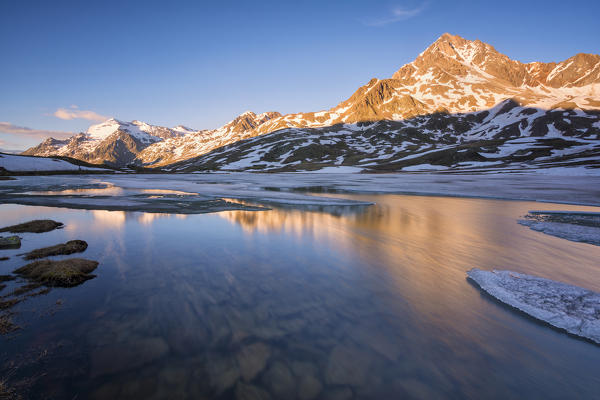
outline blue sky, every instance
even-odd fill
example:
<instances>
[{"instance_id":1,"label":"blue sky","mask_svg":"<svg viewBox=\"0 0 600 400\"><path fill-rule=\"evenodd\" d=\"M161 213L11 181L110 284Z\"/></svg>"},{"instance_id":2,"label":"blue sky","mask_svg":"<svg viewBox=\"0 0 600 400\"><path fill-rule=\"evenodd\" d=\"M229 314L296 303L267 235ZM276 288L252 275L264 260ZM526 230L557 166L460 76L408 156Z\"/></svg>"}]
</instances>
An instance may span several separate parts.
<instances>
[{"instance_id":1,"label":"blue sky","mask_svg":"<svg viewBox=\"0 0 600 400\"><path fill-rule=\"evenodd\" d=\"M372 77L385 78L414 58L445 31L489 43L502 53L520 61L560 61L579 52L600 54L600 4L594 1L505 1L501 2L461 1L213 1L34 1L0 1L0 149L21 149L37 143L45 136L84 130L97 119L110 116L129 121L135 119L166 126L181 124L197 129L216 128L246 110L260 112L275 110L283 113L325 110L345 99Z\"/></svg>"}]
</instances>

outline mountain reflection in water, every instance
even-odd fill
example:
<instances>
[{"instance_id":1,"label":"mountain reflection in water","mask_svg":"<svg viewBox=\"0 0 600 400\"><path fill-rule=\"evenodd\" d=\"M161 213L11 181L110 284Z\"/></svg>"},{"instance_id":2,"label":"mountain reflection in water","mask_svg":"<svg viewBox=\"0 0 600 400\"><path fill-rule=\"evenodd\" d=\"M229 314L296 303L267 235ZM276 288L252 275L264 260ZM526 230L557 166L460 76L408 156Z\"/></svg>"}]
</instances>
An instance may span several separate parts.
<instances>
[{"instance_id":1,"label":"mountain reflection in water","mask_svg":"<svg viewBox=\"0 0 600 400\"><path fill-rule=\"evenodd\" d=\"M544 235L517 224L517 219L531 209L595 210L587 207L492 200L386 195L350 195L346 197L377 203L371 207L310 210L279 208L261 212L231 211L202 215L176 215L40 208L36 217L57 217L67 227L46 237L49 242L84 237L91 245L83 256L101 261L96 278L73 290L53 291L39 303L55 301L59 294L68 308L50 318L34 319L5 352L8 358L39 348L54 349L57 342L68 346L69 352L55 351L50 359L37 364L46 374L35 382L31 398L89 398L251 398L376 398L592 398L600 389L600 379L595 372L600 362L600 348L546 327L490 300L465 279L470 267L508 269L561 281L600 291L598 263L600 248ZM19 212L32 216L32 207L2 205L0 215L16 222ZM17 368L16 377L38 372L32 366ZM3 273L10 268L0 264Z\"/></svg>"}]
</instances>

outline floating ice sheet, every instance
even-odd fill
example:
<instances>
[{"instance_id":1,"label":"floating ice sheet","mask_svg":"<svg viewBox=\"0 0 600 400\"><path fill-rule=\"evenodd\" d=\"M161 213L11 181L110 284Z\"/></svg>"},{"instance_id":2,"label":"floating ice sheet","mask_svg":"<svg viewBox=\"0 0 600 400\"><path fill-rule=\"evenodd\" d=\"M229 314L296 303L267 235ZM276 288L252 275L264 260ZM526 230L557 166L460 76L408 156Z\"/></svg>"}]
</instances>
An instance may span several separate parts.
<instances>
[{"instance_id":1,"label":"floating ice sheet","mask_svg":"<svg viewBox=\"0 0 600 400\"><path fill-rule=\"evenodd\" d=\"M15 180L0 182L0 203L52 205L61 200L53 195L32 199L32 195L54 190L58 196L69 194L62 199L62 208L77 203L78 208L97 208L93 200L97 199L106 210L106 201L112 201L116 210L127 202L140 203L140 198L131 194L151 190L185 192L207 200L230 199L235 202L268 207L274 206L304 209L316 207L365 207L372 203L346 198L340 193L385 193L446 196L494 198L594 205L600 205L600 198L596 188L600 186L600 177L565 177L530 174L501 174L495 175L473 174L417 174L285 173L205 173L201 174L167 174L149 175L120 174L87 176L20 176ZM178 200L164 199L153 199L162 204L160 212L175 212L178 202L189 202L191 198ZM125 196L114 196L115 193L75 193L71 191L85 188L92 189L112 188ZM212 207L198 207L207 213L209 209L220 210ZM82 200L71 201L74 197L87 198ZM145 206L138 211L147 211L149 207ZM112 194L113 199L106 199Z\"/></svg>"},{"instance_id":2,"label":"floating ice sheet","mask_svg":"<svg viewBox=\"0 0 600 400\"><path fill-rule=\"evenodd\" d=\"M531 211L525 217L517 222L520 224L526 226L533 230L572 241L587 243L600 246L600 213L588 212L543 211Z\"/></svg>"},{"instance_id":3,"label":"floating ice sheet","mask_svg":"<svg viewBox=\"0 0 600 400\"><path fill-rule=\"evenodd\" d=\"M487 293L502 302L520 310L533 317L570 333L590 340L600 344L600 294L589 290L563 283L515 272L502 270L485 271L475 268L467 272L468 277L478 284Z\"/></svg>"},{"instance_id":4,"label":"floating ice sheet","mask_svg":"<svg viewBox=\"0 0 600 400\"><path fill-rule=\"evenodd\" d=\"M373 203L342 198L325 197L287 191L269 190L252 182L234 181L226 180L226 175L212 176L209 182L199 179L198 175L152 176L112 176L92 177L77 176L69 177L19 177L13 181L3 182L0 186L0 203L62 207L81 209L95 209L117 211L136 211L166 213L170 212L190 214L216 212L230 210L261 211L273 206L316 210L337 213L353 208L359 209Z\"/></svg>"}]
</instances>

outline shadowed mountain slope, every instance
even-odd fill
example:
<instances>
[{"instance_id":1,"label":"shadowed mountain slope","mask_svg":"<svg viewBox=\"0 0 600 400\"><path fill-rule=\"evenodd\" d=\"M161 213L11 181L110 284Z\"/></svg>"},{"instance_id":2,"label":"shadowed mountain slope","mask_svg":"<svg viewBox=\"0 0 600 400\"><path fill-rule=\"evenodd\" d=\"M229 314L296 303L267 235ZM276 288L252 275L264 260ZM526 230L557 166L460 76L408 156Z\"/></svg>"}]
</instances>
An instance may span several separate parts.
<instances>
[{"instance_id":1,"label":"shadowed mountain slope","mask_svg":"<svg viewBox=\"0 0 600 400\"><path fill-rule=\"evenodd\" d=\"M600 111L562 110L547 110L521 106L516 101L509 99L488 110L452 114L444 112L418 116L400 121L389 120L371 121L317 128L285 128L275 132L225 146L197 158L180 162L169 167L174 171L189 172L196 170L308 171L332 166L345 167L350 166L367 171L459 170L490 168L544 168L552 166L571 166L600 167Z\"/></svg>"}]
</instances>

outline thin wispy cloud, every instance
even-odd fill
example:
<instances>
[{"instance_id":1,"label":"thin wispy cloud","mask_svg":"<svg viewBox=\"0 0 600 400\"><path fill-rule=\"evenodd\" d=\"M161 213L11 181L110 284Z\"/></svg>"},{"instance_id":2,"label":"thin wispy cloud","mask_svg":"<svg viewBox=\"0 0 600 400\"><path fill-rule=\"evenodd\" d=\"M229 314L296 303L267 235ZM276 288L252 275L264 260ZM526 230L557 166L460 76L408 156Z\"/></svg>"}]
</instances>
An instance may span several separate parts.
<instances>
[{"instance_id":1,"label":"thin wispy cloud","mask_svg":"<svg viewBox=\"0 0 600 400\"><path fill-rule=\"evenodd\" d=\"M383 26L402 21L415 17L422 13L427 8L429 4L428 2L423 2L420 6L412 8L407 7L403 6L396 6L391 9L385 16L374 18L366 19L362 20L362 23L367 26L371 26L376 27Z\"/></svg>"},{"instance_id":2,"label":"thin wispy cloud","mask_svg":"<svg viewBox=\"0 0 600 400\"><path fill-rule=\"evenodd\" d=\"M79 110L76 105L71 105L70 108L60 108L55 111L52 115L60 119L64 120L83 119L91 121L103 121L109 118L99 114L93 111L87 110Z\"/></svg>"},{"instance_id":3,"label":"thin wispy cloud","mask_svg":"<svg viewBox=\"0 0 600 400\"><path fill-rule=\"evenodd\" d=\"M44 130L33 129L26 127L18 126L8 122L0 122L0 133L19 135L41 139L49 137L53 137L59 139L63 139L71 136L74 134L72 132Z\"/></svg>"}]
</instances>

